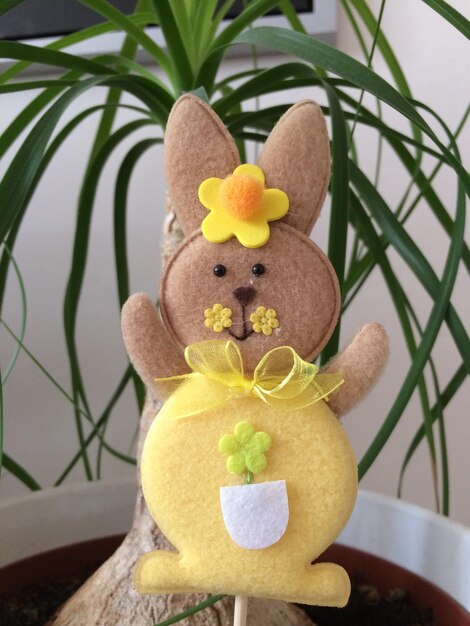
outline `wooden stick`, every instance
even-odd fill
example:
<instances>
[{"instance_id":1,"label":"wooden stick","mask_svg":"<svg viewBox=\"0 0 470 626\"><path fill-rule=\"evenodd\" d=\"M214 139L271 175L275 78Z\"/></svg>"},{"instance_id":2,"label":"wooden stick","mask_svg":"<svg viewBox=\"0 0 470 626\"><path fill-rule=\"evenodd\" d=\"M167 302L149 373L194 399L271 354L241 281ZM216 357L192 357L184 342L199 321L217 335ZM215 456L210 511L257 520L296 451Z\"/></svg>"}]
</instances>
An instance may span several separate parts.
<instances>
[{"instance_id":1,"label":"wooden stick","mask_svg":"<svg viewBox=\"0 0 470 626\"><path fill-rule=\"evenodd\" d=\"M241 596L235 596L234 615L234 619L233 626L246 626L247 616L247 602L248 598Z\"/></svg>"}]
</instances>

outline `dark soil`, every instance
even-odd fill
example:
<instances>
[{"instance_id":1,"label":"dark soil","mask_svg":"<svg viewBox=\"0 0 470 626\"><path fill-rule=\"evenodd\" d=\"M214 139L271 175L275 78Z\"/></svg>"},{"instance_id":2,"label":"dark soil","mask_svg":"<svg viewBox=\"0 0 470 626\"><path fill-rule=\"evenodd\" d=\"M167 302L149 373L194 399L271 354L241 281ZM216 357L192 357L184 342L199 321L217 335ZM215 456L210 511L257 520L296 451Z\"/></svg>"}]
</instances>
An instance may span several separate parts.
<instances>
[{"instance_id":1,"label":"dark soil","mask_svg":"<svg viewBox=\"0 0 470 626\"><path fill-rule=\"evenodd\" d=\"M336 609L306 606L302 607L318 626L437 626L430 609L421 609L414 606L403 589L392 589L383 594L371 585L357 584L353 588L349 605L343 609ZM90 569L60 580L50 580L42 584L26 588L14 598L5 598L0 596L0 626L43 626L56 610L89 576L94 570Z\"/></svg>"},{"instance_id":2,"label":"dark soil","mask_svg":"<svg viewBox=\"0 0 470 626\"><path fill-rule=\"evenodd\" d=\"M15 596L6 598L0 595L0 626L43 626L56 610L63 603L74 593L93 572L97 567L91 567L78 573L56 579L50 579L41 584L24 588Z\"/></svg>"},{"instance_id":3,"label":"dark soil","mask_svg":"<svg viewBox=\"0 0 470 626\"><path fill-rule=\"evenodd\" d=\"M321 607L301 606L318 626L438 626L433 617L432 609L420 608L415 606L411 601L406 590L398 588L388 590L382 594L373 585L357 584L353 586L351 595L348 605L342 609Z\"/></svg>"}]
</instances>

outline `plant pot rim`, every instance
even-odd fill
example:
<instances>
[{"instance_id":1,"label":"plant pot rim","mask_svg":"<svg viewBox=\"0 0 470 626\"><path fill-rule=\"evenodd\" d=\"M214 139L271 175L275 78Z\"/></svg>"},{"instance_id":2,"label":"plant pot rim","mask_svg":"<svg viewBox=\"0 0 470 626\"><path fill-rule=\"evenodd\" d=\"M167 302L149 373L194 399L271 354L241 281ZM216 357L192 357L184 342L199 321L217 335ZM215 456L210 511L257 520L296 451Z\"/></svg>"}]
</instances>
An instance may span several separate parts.
<instances>
[{"instance_id":1,"label":"plant pot rim","mask_svg":"<svg viewBox=\"0 0 470 626\"><path fill-rule=\"evenodd\" d=\"M414 504L369 491L360 490L352 517L336 542L353 547L392 562L427 579L446 592L470 612L470 528Z\"/></svg>"},{"instance_id":2,"label":"plant pot rim","mask_svg":"<svg viewBox=\"0 0 470 626\"><path fill-rule=\"evenodd\" d=\"M71 544L107 536L126 533L130 529L137 490L137 485L134 476L123 479L103 480L59 486L23 495L5 498L0 501L0 567L36 554Z\"/></svg>"},{"instance_id":3,"label":"plant pot rim","mask_svg":"<svg viewBox=\"0 0 470 626\"><path fill-rule=\"evenodd\" d=\"M354 512L347 526L338 539L338 543L356 548L387 560L428 579L446 592L470 612L470 528L413 504L374 492L360 490ZM35 554L74 543L124 533L130 528L137 489L135 478L126 478L68 485L44 490L30 494L5 498L0 503L0 567Z\"/></svg>"}]
</instances>

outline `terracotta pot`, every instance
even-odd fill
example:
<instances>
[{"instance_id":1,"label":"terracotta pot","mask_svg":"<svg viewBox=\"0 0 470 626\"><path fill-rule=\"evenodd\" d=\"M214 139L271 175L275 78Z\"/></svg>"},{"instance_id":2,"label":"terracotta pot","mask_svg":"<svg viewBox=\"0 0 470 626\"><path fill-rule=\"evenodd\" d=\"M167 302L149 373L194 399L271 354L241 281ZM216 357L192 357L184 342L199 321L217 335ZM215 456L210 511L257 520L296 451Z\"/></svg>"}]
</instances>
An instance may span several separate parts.
<instances>
[{"instance_id":1,"label":"terracotta pot","mask_svg":"<svg viewBox=\"0 0 470 626\"><path fill-rule=\"evenodd\" d=\"M362 491L352 520L340 538L344 545L333 545L319 560L332 560L343 565L353 576L359 573L380 589L404 586L418 605L432 607L439 623L455 626L470 626L470 559L470 530L416 507ZM0 592L9 594L20 587L51 577L103 562L119 544L124 533L130 525L135 488L133 481L123 482L104 482L45 491L31 496L6 500L0 506L1 531L0 538ZM435 585L436 579L444 579L444 584Z\"/></svg>"}]
</instances>

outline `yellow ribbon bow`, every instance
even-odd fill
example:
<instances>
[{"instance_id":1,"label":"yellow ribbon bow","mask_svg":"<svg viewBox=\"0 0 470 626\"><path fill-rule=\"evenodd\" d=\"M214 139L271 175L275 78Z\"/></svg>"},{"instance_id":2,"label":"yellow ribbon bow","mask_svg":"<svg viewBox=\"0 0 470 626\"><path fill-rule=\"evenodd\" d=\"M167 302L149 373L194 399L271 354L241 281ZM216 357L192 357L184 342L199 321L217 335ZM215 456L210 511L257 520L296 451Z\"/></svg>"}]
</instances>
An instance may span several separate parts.
<instances>
[{"instance_id":1,"label":"yellow ribbon bow","mask_svg":"<svg viewBox=\"0 0 470 626\"><path fill-rule=\"evenodd\" d=\"M285 346L272 349L261 359L254 372L252 380L244 376L242 357L239 348L233 341L210 340L189 345L185 350L185 359L192 372L187 374L167 378L155 379L156 389L161 396L171 404L168 408L173 418L177 419L197 415L214 408L236 397L250 396L258 398L275 408L286 410L293 410L302 408L324 399L344 382L341 372L330 374L318 374L318 366L305 361L291 347ZM173 393L181 390L185 386L184 393Z\"/></svg>"}]
</instances>

